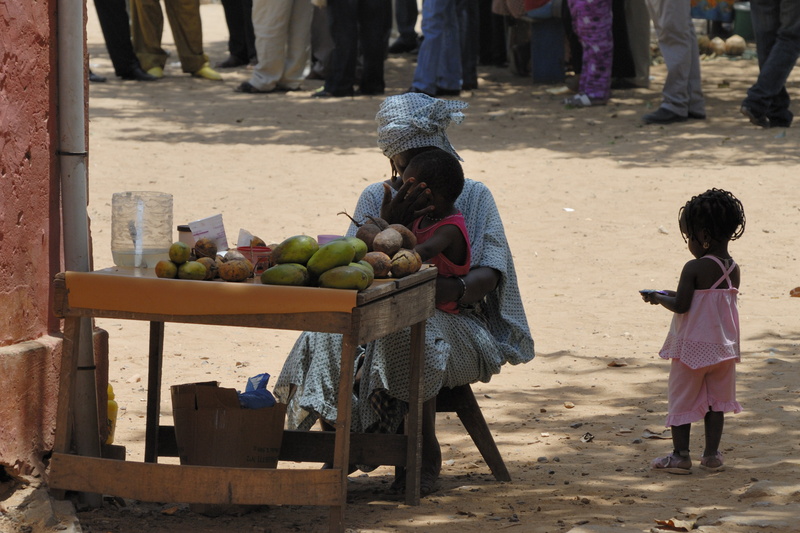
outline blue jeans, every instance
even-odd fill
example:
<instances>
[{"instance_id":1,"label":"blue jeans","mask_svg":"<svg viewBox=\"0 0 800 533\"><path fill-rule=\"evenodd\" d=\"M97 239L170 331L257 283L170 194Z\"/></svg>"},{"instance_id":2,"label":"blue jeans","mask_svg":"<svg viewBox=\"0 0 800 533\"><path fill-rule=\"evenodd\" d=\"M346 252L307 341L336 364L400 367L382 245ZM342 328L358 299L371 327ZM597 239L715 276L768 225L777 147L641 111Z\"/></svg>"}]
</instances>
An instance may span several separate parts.
<instances>
[{"instance_id":1,"label":"blue jeans","mask_svg":"<svg viewBox=\"0 0 800 533\"><path fill-rule=\"evenodd\" d=\"M334 45L330 60L330 66L325 84L325 90L339 96L353 94L354 85L358 84L361 92L365 94L382 94L385 88L384 73L384 65L391 26L391 0L328 0L327 13L330 32ZM356 67L360 50L362 57L362 72L360 80L356 80Z\"/></svg>"},{"instance_id":2,"label":"blue jeans","mask_svg":"<svg viewBox=\"0 0 800 533\"><path fill-rule=\"evenodd\" d=\"M772 125L790 126L794 115L789 109L790 100L785 84L800 54L800 3L796 0L751 0L751 15L757 46L757 52L760 71L756 82L747 92L747 96L742 104L750 108L754 115L767 117Z\"/></svg>"},{"instance_id":3,"label":"blue jeans","mask_svg":"<svg viewBox=\"0 0 800 533\"><path fill-rule=\"evenodd\" d=\"M456 0L425 0L423 4L422 23L422 33L424 37L419 52L412 87L430 95L435 95L437 87L449 90L460 90L462 76L459 25Z\"/></svg>"}]
</instances>

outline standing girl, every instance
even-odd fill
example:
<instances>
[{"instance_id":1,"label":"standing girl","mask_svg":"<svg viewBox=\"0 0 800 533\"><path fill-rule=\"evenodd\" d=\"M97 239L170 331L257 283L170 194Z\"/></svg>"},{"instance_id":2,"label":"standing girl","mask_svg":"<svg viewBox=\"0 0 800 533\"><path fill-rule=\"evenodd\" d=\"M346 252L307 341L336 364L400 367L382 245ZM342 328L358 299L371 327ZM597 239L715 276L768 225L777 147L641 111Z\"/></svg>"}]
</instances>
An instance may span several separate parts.
<instances>
[{"instance_id":1,"label":"standing girl","mask_svg":"<svg viewBox=\"0 0 800 533\"><path fill-rule=\"evenodd\" d=\"M740 337L737 298L740 281L740 269L728 252L728 243L742 236L745 226L745 216L741 202L728 191L712 189L690 199L679 211L680 230L694 259L686 263L681 273L677 291L641 291L644 301L662 306L675 313L667 337L659 354L661 358L672 360L668 388L668 414L665 425L671 427L674 450L671 454L651 461L651 468L677 474L688 474L692 465L689 451L691 423L704 419L706 445L699 465L709 468L720 468L724 462L719 447L723 429L725 412L739 413L742 409L735 397L735 363L740 361Z\"/></svg>"},{"instance_id":2,"label":"standing girl","mask_svg":"<svg viewBox=\"0 0 800 533\"><path fill-rule=\"evenodd\" d=\"M572 18L573 27L582 47L582 65L577 94L566 98L563 103L573 107L605 106L611 95L613 44L612 25L613 21L611 0L568 0L568 5Z\"/></svg>"}]
</instances>

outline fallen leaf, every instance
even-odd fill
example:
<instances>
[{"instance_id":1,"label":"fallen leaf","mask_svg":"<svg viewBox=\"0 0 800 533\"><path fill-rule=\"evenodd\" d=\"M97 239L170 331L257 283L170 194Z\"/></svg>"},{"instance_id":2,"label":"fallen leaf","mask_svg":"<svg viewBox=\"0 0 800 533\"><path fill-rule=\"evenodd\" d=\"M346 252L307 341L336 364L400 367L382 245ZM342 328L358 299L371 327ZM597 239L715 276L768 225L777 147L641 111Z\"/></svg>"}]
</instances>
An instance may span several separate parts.
<instances>
[{"instance_id":1,"label":"fallen leaf","mask_svg":"<svg viewBox=\"0 0 800 533\"><path fill-rule=\"evenodd\" d=\"M607 366L612 367L622 367L627 366L627 363L620 362L616 361L609 362Z\"/></svg>"},{"instance_id":2,"label":"fallen leaf","mask_svg":"<svg viewBox=\"0 0 800 533\"><path fill-rule=\"evenodd\" d=\"M565 408L570 409L574 408L575 406L576 405L572 402L565 402L564 405Z\"/></svg>"},{"instance_id":3,"label":"fallen leaf","mask_svg":"<svg viewBox=\"0 0 800 533\"><path fill-rule=\"evenodd\" d=\"M790 291L790 296L795 297L800 297L800 287L796 287Z\"/></svg>"},{"instance_id":4,"label":"fallen leaf","mask_svg":"<svg viewBox=\"0 0 800 533\"><path fill-rule=\"evenodd\" d=\"M166 508L161 511L161 514L168 515L173 515L179 510L179 506L173 506Z\"/></svg>"},{"instance_id":5,"label":"fallen leaf","mask_svg":"<svg viewBox=\"0 0 800 533\"><path fill-rule=\"evenodd\" d=\"M691 531L694 527L696 523L695 521L690 521L674 519L670 519L668 520L655 520L659 527L657 528L660 530L667 531L686 532Z\"/></svg>"},{"instance_id":6,"label":"fallen leaf","mask_svg":"<svg viewBox=\"0 0 800 533\"><path fill-rule=\"evenodd\" d=\"M456 510L456 514L471 517L477 517L477 515L469 511Z\"/></svg>"}]
</instances>

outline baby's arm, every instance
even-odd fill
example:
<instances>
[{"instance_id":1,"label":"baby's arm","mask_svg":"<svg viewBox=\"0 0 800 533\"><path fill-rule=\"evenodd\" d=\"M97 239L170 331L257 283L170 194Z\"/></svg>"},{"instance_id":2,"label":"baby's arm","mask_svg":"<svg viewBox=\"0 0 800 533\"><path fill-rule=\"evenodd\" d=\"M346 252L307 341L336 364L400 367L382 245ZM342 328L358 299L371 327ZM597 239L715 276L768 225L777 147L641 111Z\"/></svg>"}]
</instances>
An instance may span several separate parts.
<instances>
[{"instance_id":1,"label":"baby's arm","mask_svg":"<svg viewBox=\"0 0 800 533\"><path fill-rule=\"evenodd\" d=\"M436 230L432 236L423 243L417 245L415 249L420 256L423 262L425 262L439 254L445 252L454 243L464 239L460 229L455 224L445 224ZM446 255L449 260L457 264L460 262Z\"/></svg>"}]
</instances>

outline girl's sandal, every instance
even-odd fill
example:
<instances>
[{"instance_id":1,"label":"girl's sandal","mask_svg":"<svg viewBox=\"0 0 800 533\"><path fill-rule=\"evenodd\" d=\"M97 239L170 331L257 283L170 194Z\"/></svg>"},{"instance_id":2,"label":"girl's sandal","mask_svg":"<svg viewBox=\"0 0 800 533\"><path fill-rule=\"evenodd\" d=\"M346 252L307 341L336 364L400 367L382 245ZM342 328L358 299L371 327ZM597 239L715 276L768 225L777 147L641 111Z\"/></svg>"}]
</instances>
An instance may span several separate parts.
<instances>
[{"instance_id":1,"label":"girl's sandal","mask_svg":"<svg viewBox=\"0 0 800 533\"><path fill-rule=\"evenodd\" d=\"M654 459L650 465L652 469L678 475L684 475L691 474L691 461L688 457L686 458L681 457L671 453L670 455Z\"/></svg>"},{"instance_id":2,"label":"girl's sandal","mask_svg":"<svg viewBox=\"0 0 800 533\"><path fill-rule=\"evenodd\" d=\"M717 470L724 466L724 461L721 452L718 451L713 455L701 457L700 466L707 469L713 470Z\"/></svg>"},{"instance_id":3,"label":"girl's sandal","mask_svg":"<svg viewBox=\"0 0 800 533\"><path fill-rule=\"evenodd\" d=\"M563 104L569 107L580 108L605 105L607 104L607 99L590 98L587 94L579 93L566 98L563 100Z\"/></svg>"}]
</instances>

